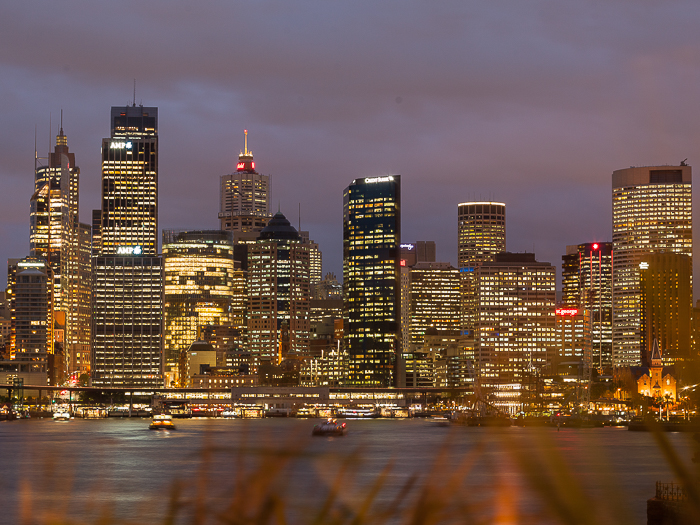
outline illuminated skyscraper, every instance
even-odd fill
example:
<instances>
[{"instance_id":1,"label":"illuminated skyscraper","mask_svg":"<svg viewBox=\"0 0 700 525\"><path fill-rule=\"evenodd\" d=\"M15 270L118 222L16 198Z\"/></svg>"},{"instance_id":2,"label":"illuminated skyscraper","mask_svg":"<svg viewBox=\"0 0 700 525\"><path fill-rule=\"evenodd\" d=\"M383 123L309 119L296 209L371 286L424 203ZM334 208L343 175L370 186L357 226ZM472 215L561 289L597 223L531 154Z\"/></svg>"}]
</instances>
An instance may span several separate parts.
<instances>
[{"instance_id":1,"label":"illuminated skyscraper","mask_svg":"<svg viewBox=\"0 0 700 525\"><path fill-rule=\"evenodd\" d=\"M189 348L201 336L200 329L206 326L233 326L232 310L233 286L236 272L243 272L234 268L232 233L220 231L184 231L164 230L163 235L163 252L165 283L164 288L164 320L165 326L164 341L164 373L171 373L177 370L181 353Z\"/></svg>"},{"instance_id":2,"label":"illuminated skyscraper","mask_svg":"<svg viewBox=\"0 0 700 525\"><path fill-rule=\"evenodd\" d=\"M312 287L321 282L323 274L322 273L322 253L317 243L310 239L310 235L308 231L300 231L299 232L302 242L308 245L309 249L310 263L310 284Z\"/></svg>"},{"instance_id":3,"label":"illuminated skyscraper","mask_svg":"<svg viewBox=\"0 0 700 525\"><path fill-rule=\"evenodd\" d=\"M302 243L299 233L279 211L261 232L257 242L248 246L248 335L249 347L255 366L266 362L276 365L288 357L307 354L309 345L309 244Z\"/></svg>"},{"instance_id":4,"label":"illuminated skyscraper","mask_svg":"<svg viewBox=\"0 0 700 525\"><path fill-rule=\"evenodd\" d=\"M691 334L692 292L689 285L692 273L691 259L686 255L673 253L655 253L644 256L640 264L641 316L641 347L644 359L651 354L654 340L662 351L664 365L670 365L687 360L691 357Z\"/></svg>"},{"instance_id":5,"label":"illuminated skyscraper","mask_svg":"<svg viewBox=\"0 0 700 525\"><path fill-rule=\"evenodd\" d=\"M548 366L555 354L557 345L555 327L556 269L549 263L536 261L533 253L505 253L496 255L494 262L484 262L476 267L477 312L476 335L476 352L481 384L498 389L496 404L512 410L520 406L519 392L530 377ZM509 389L514 395L509 396Z\"/></svg>"},{"instance_id":6,"label":"illuminated skyscraper","mask_svg":"<svg viewBox=\"0 0 700 525\"><path fill-rule=\"evenodd\" d=\"M245 137L244 150L240 153L235 173L221 176L220 183L220 206L219 217L222 230L241 232L258 232L266 226L271 217L270 208L270 176L259 174L256 170L252 151L247 150L247 130L245 130Z\"/></svg>"},{"instance_id":7,"label":"illuminated skyscraper","mask_svg":"<svg viewBox=\"0 0 700 525\"><path fill-rule=\"evenodd\" d=\"M396 364L400 346L400 250L399 245L401 236L400 205L400 175L355 179L344 192L343 236L344 314L346 324L344 338L346 350L349 356L349 384L380 387L394 386L396 381Z\"/></svg>"},{"instance_id":8,"label":"illuminated skyscraper","mask_svg":"<svg viewBox=\"0 0 700 525\"><path fill-rule=\"evenodd\" d=\"M30 256L45 259L51 269L50 293L54 312L62 312L61 317L65 314L65 331L60 346L63 350L64 362L55 364L63 371L73 372L77 355L83 355L89 352L89 329L85 336L85 326L89 324L90 313L89 290L90 282L81 271L81 257L84 253L84 243L90 240L82 236L79 220L79 181L80 169L76 166L74 153L69 152L67 138L61 125L54 149L45 160L37 157L37 161L46 160L46 165L37 165L35 171L35 190L30 201Z\"/></svg>"},{"instance_id":9,"label":"illuminated skyscraper","mask_svg":"<svg viewBox=\"0 0 700 525\"><path fill-rule=\"evenodd\" d=\"M102 140L102 209L93 215L93 272L92 376L94 385L152 387L162 386L163 305L163 260L158 255L158 164L157 107L134 106L111 108L111 137Z\"/></svg>"},{"instance_id":10,"label":"illuminated skyscraper","mask_svg":"<svg viewBox=\"0 0 700 525\"><path fill-rule=\"evenodd\" d=\"M158 140L157 131L158 109L154 107L135 106L113 107L111 111L111 136L102 140L102 201L100 238L101 246L100 255L121 255L118 248L128 246L139 246L143 255L156 255L158 251L157 239L158 225Z\"/></svg>"},{"instance_id":11,"label":"illuminated skyscraper","mask_svg":"<svg viewBox=\"0 0 700 525\"><path fill-rule=\"evenodd\" d=\"M458 205L458 264L462 279L462 329L469 333L473 332L476 319L476 308L475 269L481 263L494 261L496 254L506 251L506 212L504 203L494 202L466 202Z\"/></svg>"},{"instance_id":12,"label":"illuminated skyscraper","mask_svg":"<svg viewBox=\"0 0 700 525\"><path fill-rule=\"evenodd\" d=\"M587 322L590 339L590 366L600 369L612 366L612 243L585 243L577 245L567 246L567 254L562 257L562 308L567 309L581 310L573 317L586 314L589 318Z\"/></svg>"},{"instance_id":13,"label":"illuminated skyscraper","mask_svg":"<svg viewBox=\"0 0 700 525\"><path fill-rule=\"evenodd\" d=\"M631 366L640 364L642 352L641 343L641 296L639 264L647 254L666 252L686 255L690 258L692 268L692 214L691 167L683 164L679 166L636 167L614 171L612 177L613 201L613 351L612 360L613 366ZM692 281L685 285L691 288L690 298L692 296Z\"/></svg>"}]
</instances>

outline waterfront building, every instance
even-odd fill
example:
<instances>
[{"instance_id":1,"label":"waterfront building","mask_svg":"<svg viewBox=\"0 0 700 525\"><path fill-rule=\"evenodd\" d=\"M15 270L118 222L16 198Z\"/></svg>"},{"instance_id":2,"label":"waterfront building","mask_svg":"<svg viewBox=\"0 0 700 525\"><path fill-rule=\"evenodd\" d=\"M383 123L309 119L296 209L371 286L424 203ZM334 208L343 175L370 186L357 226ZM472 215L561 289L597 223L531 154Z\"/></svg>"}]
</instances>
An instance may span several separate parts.
<instances>
[{"instance_id":1,"label":"waterfront building","mask_svg":"<svg viewBox=\"0 0 700 525\"><path fill-rule=\"evenodd\" d=\"M669 368L664 367L663 353L655 340L654 340L650 351L649 366L639 368L640 373L637 379L637 392L644 396L675 403L677 392L677 381L673 376Z\"/></svg>"},{"instance_id":2,"label":"waterfront building","mask_svg":"<svg viewBox=\"0 0 700 525\"><path fill-rule=\"evenodd\" d=\"M183 387L193 387L192 381L194 376L203 375L206 369L216 368L217 364L217 352L210 344L202 340L194 340L181 354L179 362L183 365L179 375L181 383Z\"/></svg>"},{"instance_id":3,"label":"waterfront building","mask_svg":"<svg viewBox=\"0 0 700 525\"><path fill-rule=\"evenodd\" d=\"M65 327L61 343L64 358L61 363L56 363L63 373L81 371L76 367L82 356L89 353L89 333L84 327L89 324L90 313L89 288L90 279L85 279L84 245L87 240L83 234L83 226L79 221L79 182L80 168L76 165L75 154L69 151L68 141L61 125L54 149L46 158L36 157L34 192L30 200L30 256L45 259L51 270L50 294L53 312L62 312L65 319Z\"/></svg>"},{"instance_id":4,"label":"waterfront building","mask_svg":"<svg viewBox=\"0 0 700 525\"><path fill-rule=\"evenodd\" d=\"M562 256L562 308L579 310L579 313L586 312L590 318L587 323L590 330L591 357L585 362L601 371L608 369L612 364L612 243L597 242L568 246L566 255Z\"/></svg>"},{"instance_id":5,"label":"waterfront building","mask_svg":"<svg viewBox=\"0 0 700 525\"><path fill-rule=\"evenodd\" d=\"M302 242L299 233L279 211L262 230L256 242L248 245L248 346L257 367L264 362L276 365L291 355L304 355L309 349L309 246Z\"/></svg>"},{"instance_id":6,"label":"waterfront building","mask_svg":"<svg viewBox=\"0 0 700 525\"><path fill-rule=\"evenodd\" d=\"M495 403L505 409L514 410L520 405L520 394L531 377L538 374L547 368L556 352L555 302L556 288L556 270L549 262L537 262L533 253L506 253L495 255L495 261L482 263L476 267L477 312L475 338L480 384L494 391Z\"/></svg>"},{"instance_id":7,"label":"waterfront building","mask_svg":"<svg viewBox=\"0 0 700 525\"><path fill-rule=\"evenodd\" d=\"M384 387L395 386L397 378L396 367L400 349L400 259L399 246L401 234L400 209L400 175L354 179L343 193L343 287L345 328L344 345L349 357L349 372L347 382L352 385Z\"/></svg>"},{"instance_id":8,"label":"waterfront building","mask_svg":"<svg viewBox=\"0 0 700 525\"><path fill-rule=\"evenodd\" d=\"M474 330L477 312L477 305L475 268L480 264L494 261L496 254L506 251L506 212L505 203L486 201L459 203L458 208L458 266L461 273L462 299L462 329L469 334Z\"/></svg>"},{"instance_id":9,"label":"waterfront building","mask_svg":"<svg viewBox=\"0 0 700 525\"><path fill-rule=\"evenodd\" d=\"M612 177L613 217L613 347L612 364L617 367L639 365L644 350L641 346L641 297L639 264L647 254L664 252L683 254L692 259L692 214L691 167L682 162L680 166L664 166L634 167L614 171Z\"/></svg>"},{"instance_id":10,"label":"waterfront building","mask_svg":"<svg viewBox=\"0 0 700 525\"><path fill-rule=\"evenodd\" d=\"M8 278L6 291L11 320L10 341L10 358L43 362L42 368L45 372L48 358L54 351L53 313L51 292L53 279L50 265L42 258L29 257L22 259L9 259L8 264Z\"/></svg>"},{"instance_id":11,"label":"waterfront building","mask_svg":"<svg viewBox=\"0 0 700 525\"><path fill-rule=\"evenodd\" d=\"M150 388L162 386L163 330L163 260L158 255L158 110L154 107L134 106L111 107L111 134L102 141L102 208L93 214L93 264L93 306L91 372L94 386L129 386Z\"/></svg>"},{"instance_id":12,"label":"waterfront building","mask_svg":"<svg viewBox=\"0 0 700 525\"><path fill-rule=\"evenodd\" d=\"M663 356L664 365L681 364L691 358L691 330L692 296L690 285L692 274L691 260L687 255L672 253L655 253L644 256L639 268L640 278L641 348L645 355L652 354L652 344L657 344Z\"/></svg>"},{"instance_id":13,"label":"waterfront building","mask_svg":"<svg viewBox=\"0 0 700 525\"><path fill-rule=\"evenodd\" d=\"M163 385L162 371L163 303L163 257L132 254L123 256L100 256L93 259L94 271L93 291L94 297L93 317L92 380L94 386L127 386L157 388Z\"/></svg>"},{"instance_id":14,"label":"waterfront building","mask_svg":"<svg viewBox=\"0 0 700 525\"><path fill-rule=\"evenodd\" d=\"M557 366L564 363L584 363L587 368L595 367L595 357L592 352L591 335L591 314L583 308L576 308L561 306L555 310L555 316L557 343L557 351L554 357Z\"/></svg>"},{"instance_id":15,"label":"waterfront building","mask_svg":"<svg viewBox=\"0 0 700 525\"><path fill-rule=\"evenodd\" d=\"M234 296L234 281L242 271L234 266L232 233L223 231L190 231L164 230L162 241L164 272L164 372L167 376L166 384L177 380L177 371L180 354L188 349L192 343L202 336L201 331L204 326L233 326L232 303Z\"/></svg>"},{"instance_id":16,"label":"waterfront building","mask_svg":"<svg viewBox=\"0 0 700 525\"><path fill-rule=\"evenodd\" d=\"M245 129L244 150L240 152L235 172L220 177L220 202L219 217L221 230L241 232L260 232L267 224L271 216L270 206L271 188L270 176L259 174L256 169L252 151L247 150L247 131Z\"/></svg>"}]
</instances>

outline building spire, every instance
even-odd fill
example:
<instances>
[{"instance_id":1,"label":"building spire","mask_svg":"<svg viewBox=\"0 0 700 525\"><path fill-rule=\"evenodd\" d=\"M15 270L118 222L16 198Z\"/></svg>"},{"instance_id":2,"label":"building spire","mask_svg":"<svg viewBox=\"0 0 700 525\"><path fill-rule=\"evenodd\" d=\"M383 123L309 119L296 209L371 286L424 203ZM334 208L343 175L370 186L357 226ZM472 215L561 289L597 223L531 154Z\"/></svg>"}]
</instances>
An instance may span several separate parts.
<instances>
[{"instance_id":1,"label":"building spire","mask_svg":"<svg viewBox=\"0 0 700 525\"><path fill-rule=\"evenodd\" d=\"M248 129L244 130L244 155L248 156L249 154L248 150L247 149L247 134L248 134L247 130Z\"/></svg>"},{"instance_id":2,"label":"building spire","mask_svg":"<svg viewBox=\"0 0 700 525\"><path fill-rule=\"evenodd\" d=\"M60 119L60 129L59 133L56 138L56 145L59 146L67 146L67 138L64 133L62 125L63 115L63 111L61 108Z\"/></svg>"}]
</instances>

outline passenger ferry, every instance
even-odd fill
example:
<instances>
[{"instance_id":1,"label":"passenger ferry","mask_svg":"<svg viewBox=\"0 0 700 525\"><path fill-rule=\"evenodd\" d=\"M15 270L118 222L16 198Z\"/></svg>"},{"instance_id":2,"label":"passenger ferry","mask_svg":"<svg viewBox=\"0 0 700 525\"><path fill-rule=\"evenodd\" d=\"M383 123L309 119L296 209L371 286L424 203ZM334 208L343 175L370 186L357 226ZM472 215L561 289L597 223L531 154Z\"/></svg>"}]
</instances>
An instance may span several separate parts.
<instances>
[{"instance_id":1,"label":"passenger ferry","mask_svg":"<svg viewBox=\"0 0 700 525\"><path fill-rule=\"evenodd\" d=\"M172 420L172 416L168 414L159 414L153 416L153 419L149 426L149 429L154 430L175 430L176 428Z\"/></svg>"},{"instance_id":2,"label":"passenger ferry","mask_svg":"<svg viewBox=\"0 0 700 525\"><path fill-rule=\"evenodd\" d=\"M340 423L336 420L332 418L328 418L326 422L314 425L312 432L312 436L342 436L346 434L347 431L346 422Z\"/></svg>"}]
</instances>

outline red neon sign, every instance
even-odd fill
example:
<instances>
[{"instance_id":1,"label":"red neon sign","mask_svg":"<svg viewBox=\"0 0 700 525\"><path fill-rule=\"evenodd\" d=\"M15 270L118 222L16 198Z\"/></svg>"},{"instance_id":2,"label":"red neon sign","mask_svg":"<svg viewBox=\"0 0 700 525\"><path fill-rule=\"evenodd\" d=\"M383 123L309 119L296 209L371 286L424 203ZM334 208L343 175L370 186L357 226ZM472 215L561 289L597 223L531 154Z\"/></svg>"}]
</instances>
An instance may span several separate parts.
<instances>
[{"instance_id":1,"label":"red neon sign","mask_svg":"<svg viewBox=\"0 0 700 525\"><path fill-rule=\"evenodd\" d=\"M406 265L406 260L402 259L400 261L400 266L401 266L405 267Z\"/></svg>"},{"instance_id":2,"label":"red neon sign","mask_svg":"<svg viewBox=\"0 0 700 525\"><path fill-rule=\"evenodd\" d=\"M577 315L579 310L574 308L558 308L555 310L556 314L556 315L565 316L573 316Z\"/></svg>"},{"instance_id":3,"label":"red neon sign","mask_svg":"<svg viewBox=\"0 0 700 525\"><path fill-rule=\"evenodd\" d=\"M241 170L245 169L245 163L241 162L240 161L237 165L237 170Z\"/></svg>"}]
</instances>

